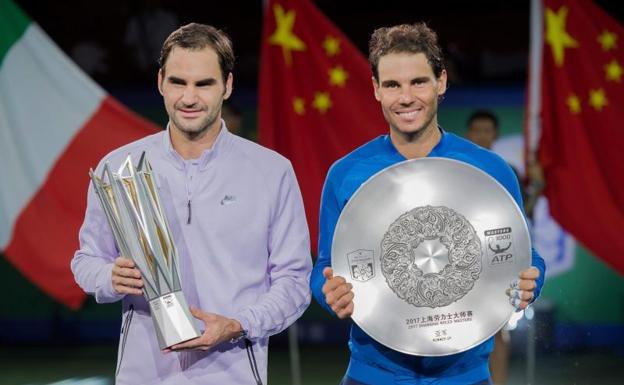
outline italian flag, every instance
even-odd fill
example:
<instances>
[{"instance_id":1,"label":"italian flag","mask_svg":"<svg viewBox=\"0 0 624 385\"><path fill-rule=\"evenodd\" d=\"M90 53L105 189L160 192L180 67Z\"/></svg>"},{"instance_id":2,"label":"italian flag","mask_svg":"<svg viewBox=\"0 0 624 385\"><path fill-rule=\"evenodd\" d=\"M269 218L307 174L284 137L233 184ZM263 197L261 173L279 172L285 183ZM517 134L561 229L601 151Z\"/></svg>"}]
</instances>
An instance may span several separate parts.
<instances>
[{"instance_id":1,"label":"italian flag","mask_svg":"<svg viewBox=\"0 0 624 385\"><path fill-rule=\"evenodd\" d=\"M75 283L70 268L70 262L78 245L78 232L85 214L87 189L89 184L88 169L96 166L101 158L113 149L157 131L158 127L142 119L118 103L77 67L45 33L42 29L10 0L0 0L0 251L26 278L50 296L74 309L80 306L85 296Z\"/></svg>"}]
</instances>

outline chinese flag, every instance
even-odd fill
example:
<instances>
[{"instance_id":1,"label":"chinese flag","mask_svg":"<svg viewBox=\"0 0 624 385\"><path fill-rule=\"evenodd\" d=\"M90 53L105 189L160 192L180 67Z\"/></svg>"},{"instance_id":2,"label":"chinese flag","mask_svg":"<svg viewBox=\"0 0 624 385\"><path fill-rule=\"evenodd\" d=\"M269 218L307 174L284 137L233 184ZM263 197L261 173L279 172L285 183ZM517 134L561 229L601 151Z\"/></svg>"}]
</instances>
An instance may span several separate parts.
<instances>
[{"instance_id":1,"label":"chinese flag","mask_svg":"<svg viewBox=\"0 0 624 385\"><path fill-rule=\"evenodd\" d=\"M271 0L265 10L260 70L259 105L259 139L262 144L277 151L291 160L302 191L313 245L315 250L318 231L318 216L321 191L326 174L332 163L352 150L387 130L387 124L374 97L371 79L372 74L365 58L347 39L310 1L304 0Z\"/></svg>"},{"instance_id":2,"label":"chinese flag","mask_svg":"<svg viewBox=\"0 0 624 385\"><path fill-rule=\"evenodd\" d=\"M624 272L624 142L624 28L599 8L588 1L544 0L544 35L541 78L541 107L542 129L537 157L546 172L546 194L553 217L590 250L620 273Z\"/></svg>"}]
</instances>

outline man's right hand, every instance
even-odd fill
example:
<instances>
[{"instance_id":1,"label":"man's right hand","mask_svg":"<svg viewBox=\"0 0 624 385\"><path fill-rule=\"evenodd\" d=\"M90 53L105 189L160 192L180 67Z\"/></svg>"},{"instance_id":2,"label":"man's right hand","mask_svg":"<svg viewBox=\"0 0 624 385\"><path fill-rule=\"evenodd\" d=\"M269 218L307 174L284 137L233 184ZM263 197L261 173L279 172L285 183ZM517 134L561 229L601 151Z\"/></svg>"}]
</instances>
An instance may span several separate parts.
<instances>
[{"instance_id":1,"label":"man's right hand","mask_svg":"<svg viewBox=\"0 0 624 385\"><path fill-rule=\"evenodd\" d=\"M114 290L120 294L125 294L142 295L143 282L141 278L141 274L139 270L131 259L119 256L121 257L116 258L114 264L112 271L112 282Z\"/></svg>"},{"instance_id":2,"label":"man's right hand","mask_svg":"<svg viewBox=\"0 0 624 385\"><path fill-rule=\"evenodd\" d=\"M333 268L327 267L323 270L323 274L326 279L326 281L322 288L322 291L325 296L326 302L341 320L349 317L353 314L354 306L353 300L354 296L352 289L352 285L346 281L343 277L339 276L333 277Z\"/></svg>"}]
</instances>

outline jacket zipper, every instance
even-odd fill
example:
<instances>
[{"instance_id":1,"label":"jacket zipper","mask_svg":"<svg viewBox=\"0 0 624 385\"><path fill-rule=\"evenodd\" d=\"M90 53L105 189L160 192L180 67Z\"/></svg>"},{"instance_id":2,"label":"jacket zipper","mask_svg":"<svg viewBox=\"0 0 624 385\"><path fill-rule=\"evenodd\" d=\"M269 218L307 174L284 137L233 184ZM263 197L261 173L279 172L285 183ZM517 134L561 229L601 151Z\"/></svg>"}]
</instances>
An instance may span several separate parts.
<instances>
[{"instance_id":1,"label":"jacket zipper","mask_svg":"<svg viewBox=\"0 0 624 385\"><path fill-rule=\"evenodd\" d=\"M187 163L185 166L186 181L187 197L187 225L190 225L192 222L192 190L193 178L197 171L197 164Z\"/></svg>"},{"instance_id":2,"label":"jacket zipper","mask_svg":"<svg viewBox=\"0 0 624 385\"><path fill-rule=\"evenodd\" d=\"M189 196L187 203L187 212L188 210L187 224L191 224L191 200Z\"/></svg>"}]
</instances>

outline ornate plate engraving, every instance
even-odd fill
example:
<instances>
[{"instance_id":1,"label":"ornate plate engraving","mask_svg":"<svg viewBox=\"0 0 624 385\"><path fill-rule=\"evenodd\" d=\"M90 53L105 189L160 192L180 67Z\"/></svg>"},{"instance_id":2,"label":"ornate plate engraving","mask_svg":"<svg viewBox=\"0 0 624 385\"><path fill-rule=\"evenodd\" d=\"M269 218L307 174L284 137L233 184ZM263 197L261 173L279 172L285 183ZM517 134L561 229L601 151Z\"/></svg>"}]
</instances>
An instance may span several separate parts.
<instances>
[{"instance_id":1,"label":"ornate plate engraving","mask_svg":"<svg viewBox=\"0 0 624 385\"><path fill-rule=\"evenodd\" d=\"M460 214L446 206L423 206L414 209L400 216L390 227L383 237L381 245L381 269L388 285L397 296L412 305L419 307L429 307L434 308L448 305L461 298L471 290L481 271L481 243L472 225ZM437 240L447 249L448 262L439 272L425 272L417 264L419 257L415 251L426 240Z\"/></svg>"}]
</instances>

